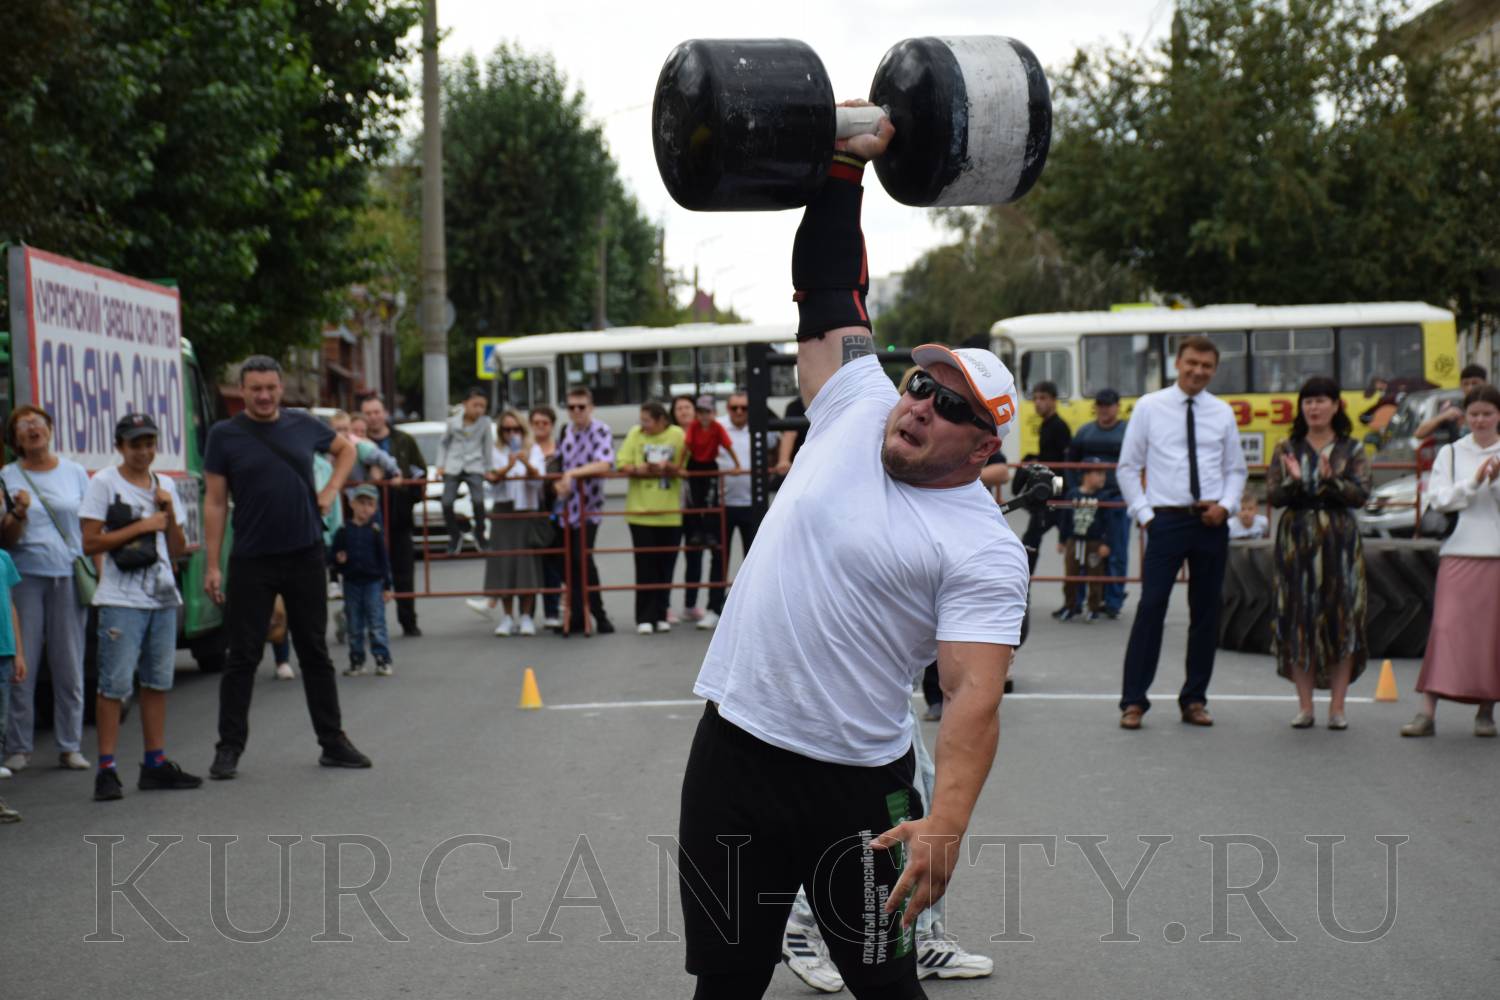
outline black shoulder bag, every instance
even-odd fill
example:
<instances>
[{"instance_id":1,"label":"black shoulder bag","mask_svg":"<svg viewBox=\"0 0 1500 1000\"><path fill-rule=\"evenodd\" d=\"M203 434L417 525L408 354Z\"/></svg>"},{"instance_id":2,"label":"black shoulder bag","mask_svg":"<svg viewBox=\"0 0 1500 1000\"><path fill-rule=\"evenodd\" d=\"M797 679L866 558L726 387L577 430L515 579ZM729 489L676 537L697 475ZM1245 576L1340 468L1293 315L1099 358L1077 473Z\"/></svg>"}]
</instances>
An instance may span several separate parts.
<instances>
[{"instance_id":1,"label":"black shoulder bag","mask_svg":"<svg viewBox=\"0 0 1500 1000\"><path fill-rule=\"evenodd\" d=\"M140 535L109 553L113 562L123 572L133 572L153 566L158 559L157 533L153 532ZM117 492L113 501L107 508L104 524L106 532L112 532L128 526L138 520L133 507L121 499ZM152 476L153 491L159 484L154 472Z\"/></svg>"}]
</instances>

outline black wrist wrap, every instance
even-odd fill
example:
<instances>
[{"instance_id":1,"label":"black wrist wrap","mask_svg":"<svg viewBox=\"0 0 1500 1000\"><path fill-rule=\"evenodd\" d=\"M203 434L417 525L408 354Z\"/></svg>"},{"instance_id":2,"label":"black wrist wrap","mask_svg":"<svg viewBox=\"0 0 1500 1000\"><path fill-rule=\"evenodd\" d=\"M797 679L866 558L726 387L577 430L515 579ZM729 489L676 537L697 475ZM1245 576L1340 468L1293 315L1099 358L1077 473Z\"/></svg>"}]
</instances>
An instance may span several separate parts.
<instances>
[{"instance_id":1,"label":"black wrist wrap","mask_svg":"<svg viewBox=\"0 0 1500 1000\"><path fill-rule=\"evenodd\" d=\"M845 327L871 327L865 303L869 282L863 235L860 228L863 162L845 152L836 154L828 177L814 199L808 204L795 238L792 257L792 275L799 312L798 341L819 339L829 330Z\"/></svg>"}]
</instances>

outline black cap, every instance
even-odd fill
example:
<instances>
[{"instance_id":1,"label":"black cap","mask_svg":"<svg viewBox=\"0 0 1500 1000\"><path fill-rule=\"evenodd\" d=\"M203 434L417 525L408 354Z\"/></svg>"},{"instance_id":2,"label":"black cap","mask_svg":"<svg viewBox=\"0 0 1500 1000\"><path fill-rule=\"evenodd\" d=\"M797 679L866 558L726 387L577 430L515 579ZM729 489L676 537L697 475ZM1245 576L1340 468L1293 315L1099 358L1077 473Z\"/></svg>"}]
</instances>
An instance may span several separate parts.
<instances>
[{"instance_id":1,"label":"black cap","mask_svg":"<svg viewBox=\"0 0 1500 1000\"><path fill-rule=\"evenodd\" d=\"M128 441L145 436L158 436L158 429L153 419L147 414L134 413L123 416L116 424L115 435L117 441Z\"/></svg>"},{"instance_id":2,"label":"black cap","mask_svg":"<svg viewBox=\"0 0 1500 1000\"><path fill-rule=\"evenodd\" d=\"M1095 394L1094 401L1097 405L1113 405L1118 404L1120 400L1120 396L1118 392L1111 388L1102 388Z\"/></svg>"}]
</instances>

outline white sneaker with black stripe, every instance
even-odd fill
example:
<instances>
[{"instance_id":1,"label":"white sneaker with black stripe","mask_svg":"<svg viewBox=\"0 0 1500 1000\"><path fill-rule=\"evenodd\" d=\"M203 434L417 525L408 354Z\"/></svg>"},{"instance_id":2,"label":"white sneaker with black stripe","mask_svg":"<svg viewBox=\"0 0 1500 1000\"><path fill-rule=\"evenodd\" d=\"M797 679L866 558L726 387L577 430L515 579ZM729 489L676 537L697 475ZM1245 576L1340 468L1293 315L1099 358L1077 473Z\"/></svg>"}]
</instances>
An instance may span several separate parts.
<instances>
[{"instance_id":1,"label":"white sneaker with black stripe","mask_svg":"<svg viewBox=\"0 0 1500 1000\"><path fill-rule=\"evenodd\" d=\"M817 927L790 920L787 924L784 932L782 955L783 960L792 973L813 989L828 994L841 992L844 988L844 981L830 958L825 944Z\"/></svg>"},{"instance_id":2,"label":"white sneaker with black stripe","mask_svg":"<svg viewBox=\"0 0 1500 1000\"><path fill-rule=\"evenodd\" d=\"M919 980L935 976L942 979L966 979L987 977L993 973L994 965L993 960L987 957L968 953L954 941L936 937L917 940L917 971Z\"/></svg>"}]
</instances>

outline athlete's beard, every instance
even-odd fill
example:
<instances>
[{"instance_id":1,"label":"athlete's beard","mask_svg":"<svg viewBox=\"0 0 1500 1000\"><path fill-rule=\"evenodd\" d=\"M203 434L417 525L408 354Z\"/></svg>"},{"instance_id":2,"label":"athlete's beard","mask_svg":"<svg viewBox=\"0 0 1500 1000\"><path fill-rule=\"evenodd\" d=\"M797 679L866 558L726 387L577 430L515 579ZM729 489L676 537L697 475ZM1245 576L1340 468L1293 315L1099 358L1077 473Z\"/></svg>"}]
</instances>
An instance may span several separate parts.
<instances>
[{"instance_id":1,"label":"athlete's beard","mask_svg":"<svg viewBox=\"0 0 1500 1000\"><path fill-rule=\"evenodd\" d=\"M893 453L887 444L883 441L881 455L882 463L888 475L899 481L918 486L946 478L967 462L968 454L964 453L946 462L930 455L916 459Z\"/></svg>"}]
</instances>

